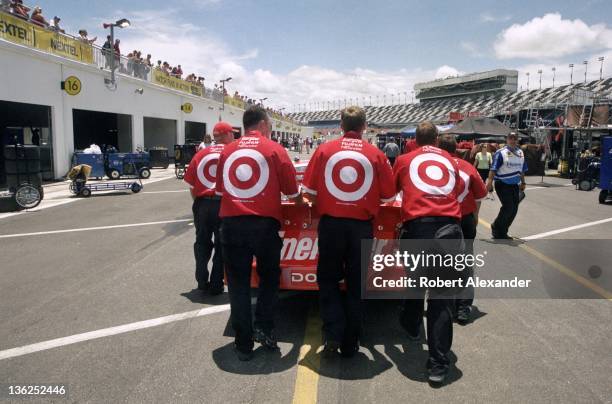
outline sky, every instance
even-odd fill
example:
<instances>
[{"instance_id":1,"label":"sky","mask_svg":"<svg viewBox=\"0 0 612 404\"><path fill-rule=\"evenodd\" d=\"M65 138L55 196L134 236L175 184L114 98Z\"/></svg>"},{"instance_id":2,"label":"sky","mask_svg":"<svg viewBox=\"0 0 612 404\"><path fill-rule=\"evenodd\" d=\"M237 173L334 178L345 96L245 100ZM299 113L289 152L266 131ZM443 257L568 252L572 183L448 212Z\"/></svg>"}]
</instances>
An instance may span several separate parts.
<instances>
[{"instance_id":1,"label":"sky","mask_svg":"<svg viewBox=\"0 0 612 404\"><path fill-rule=\"evenodd\" d=\"M98 36L97 44L101 46L106 35L101 23L125 17L132 21L131 27L116 32L122 43L121 52L126 54L135 49L152 54L153 59L181 65L186 74L193 72L206 78L205 84L211 86L222 78L233 77L226 87L255 99L267 97L266 105L290 111L307 110L339 100L359 100L358 104L383 103L411 102L413 85L418 82L498 68L518 69L519 73L519 88L527 89L528 71L530 89L540 87L538 70L542 70L542 87L551 86L555 67L555 86L570 82L570 63L574 63L573 82L584 81L585 66L582 61L587 60L587 80L599 79L600 67L599 57L604 56L603 75L608 78L612 73L612 0L467 1L435 0L424 1L400 0L376 1L292 0L288 1L254 0L143 0L119 1L37 0L47 18L57 15L62 18L61 24L68 33L76 33L81 27Z\"/></svg>"}]
</instances>

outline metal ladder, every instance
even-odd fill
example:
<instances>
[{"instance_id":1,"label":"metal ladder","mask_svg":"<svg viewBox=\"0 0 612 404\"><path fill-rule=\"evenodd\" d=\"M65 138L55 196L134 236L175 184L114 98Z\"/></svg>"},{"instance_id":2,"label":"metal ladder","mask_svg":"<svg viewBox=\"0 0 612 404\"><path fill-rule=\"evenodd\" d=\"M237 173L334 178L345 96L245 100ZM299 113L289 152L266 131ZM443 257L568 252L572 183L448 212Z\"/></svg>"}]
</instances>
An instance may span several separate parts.
<instances>
[{"instance_id":1,"label":"metal ladder","mask_svg":"<svg viewBox=\"0 0 612 404\"><path fill-rule=\"evenodd\" d=\"M579 122L579 126L581 127L588 128L591 126L591 122L593 114L594 104L592 103L590 104L584 104L582 110Z\"/></svg>"}]
</instances>

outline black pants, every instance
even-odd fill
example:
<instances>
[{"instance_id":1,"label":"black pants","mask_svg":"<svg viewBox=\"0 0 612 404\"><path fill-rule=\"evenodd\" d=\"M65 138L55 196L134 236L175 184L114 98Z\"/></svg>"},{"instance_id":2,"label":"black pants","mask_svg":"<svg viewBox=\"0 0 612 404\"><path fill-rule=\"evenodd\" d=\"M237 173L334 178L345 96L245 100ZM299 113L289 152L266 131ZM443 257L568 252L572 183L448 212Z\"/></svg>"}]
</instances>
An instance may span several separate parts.
<instances>
[{"instance_id":1,"label":"black pants","mask_svg":"<svg viewBox=\"0 0 612 404\"><path fill-rule=\"evenodd\" d=\"M323 216L320 220L318 227L318 241L319 257L317 267L317 280L319 288L320 306L321 317L323 322L323 331L325 340L341 343L350 349L356 345L361 333L362 313L361 286L361 240L373 238L372 222L360 220L327 216ZM345 279L346 289L346 295L342 294L339 287L339 281Z\"/></svg>"},{"instance_id":2,"label":"black pants","mask_svg":"<svg viewBox=\"0 0 612 404\"><path fill-rule=\"evenodd\" d=\"M461 224L462 232L464 237L465 249L465 254L473 254L474 238L475 240L477 229L477 225L474 214L469 214L462 217ZM474 286L465 286L460 293L461 298L456 299L456 308L458 309L471 306L473 304L474 296ZM464 280L473 277L473 267L469 267L465 269Z\"/></svg>"},{"instance_id":3,"label":"black pants","mask_svg":"<svg viewBox=\"0 0 612 404\"><path fill-rule=\"evenodd\" d=\"M396 158L397 157L388 157L388 159L390 163L391 166L395 166L394 165Z\"/></svg>"},{"instance_id":4,"label":"black pants","mask_svg":"<svg viewBox=\"0 0 612 404\"><path fill-rule=\"evenodd\" d=\"M429 353L428 368L437 371L444 371L448 369L450 362L448 356L451 350L453 335L453 325L454 297L436 289L429 289L429 295L427 311L427 340ZM432 222L422 221L430 218L420 219L404 223L400 238L405 239L456 239L458 243L463 244L461 228L456 220L451 218L440 218ZM414 298L405 300L401 320L409 329L410 334L418 335L422 324L424 311L424 297L427 289L416 289ZM448 251L436 251L443 254Z\"/></svg>"},{"instance_id":5,"label":"black pants","mask_svg":"<svg viewBox=\"0 0 612 404\"><path fill-rule=\"evenodd\" d=\"M253 346L253 327L251 309L251 288L250 283L253 260L255 256L257 263L257 271L260 280L255 315L255 326L267 332L271 331L274 327L274 317L278 299L278 292L280 277L280 254L283 240L279 237L280 223L275 219L266 217L250 216L238 216L223 219L221 227L221 239L227 275L231 310L231 321L235 334L235 340L237 348L242 351L250 351Z\"/></svg>"},{"instance_id":6,"label":"black pants","mask_svg":"<svg viewBox=\"0 0 612 404\"><path fill-rule=\"evenodd\" d=\"M496 218L492 225L493 237L507 237L508 230L515 218L518 211L519 201L519 185L508 185L501 181L495 181L494 186L497 194L502 205Z\"/></svg>"},{"instance_id":7,"label":"black pants","mask_svg":"<svg viewBox=\"0 0 612 404\"><path fill-rule=\"evenodd\" d=\"M192 208L196 233L196 240L194 244L194 253L196 264L196 271L195 276L199 288L204 288L209 281L211 289L218 289L223 288L223 261L219 233L220 221L219 217L220 199L201 198L195 199ZM208 262L213 255L213 264L209 279Z\"/></svg>"},{"instance_id":8,"label":"black pants","mask_svg":"<svg viewBox=\"0 0 612 404\"><path fill-rule=\"evenodd\" d=\"M489 169L477 169L477 170L481 177L484 183L485 181L485 184L488 178L489 173Z\"/></svg>"}]
</instances>

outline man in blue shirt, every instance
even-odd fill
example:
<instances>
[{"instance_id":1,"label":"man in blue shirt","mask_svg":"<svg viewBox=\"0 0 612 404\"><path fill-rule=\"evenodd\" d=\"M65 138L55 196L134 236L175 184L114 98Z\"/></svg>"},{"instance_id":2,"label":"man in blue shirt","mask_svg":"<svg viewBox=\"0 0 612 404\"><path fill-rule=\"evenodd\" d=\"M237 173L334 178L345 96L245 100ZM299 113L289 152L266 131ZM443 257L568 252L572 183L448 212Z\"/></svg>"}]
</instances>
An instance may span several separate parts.
<instances>
[{"instance_id":1,"label":"man in blue shirt","mask_svg":"<svg viewBox=\"0 0 612 404\"><path fill-rule=\"evenodd\" d=\"M493 182L497 194L502 205L498 215L491 227L492 231L492 235L494 239L512 239L508 235L508 230L517 214L519 202L519 192L525 190L525 183L524 174L527 170L527 166L523 152L518 145L518 137L516 133L512 132L507 136L507 145L495 152L489 175L486 183L488 192L493 192Z\"/></svg>"}]
</instances>

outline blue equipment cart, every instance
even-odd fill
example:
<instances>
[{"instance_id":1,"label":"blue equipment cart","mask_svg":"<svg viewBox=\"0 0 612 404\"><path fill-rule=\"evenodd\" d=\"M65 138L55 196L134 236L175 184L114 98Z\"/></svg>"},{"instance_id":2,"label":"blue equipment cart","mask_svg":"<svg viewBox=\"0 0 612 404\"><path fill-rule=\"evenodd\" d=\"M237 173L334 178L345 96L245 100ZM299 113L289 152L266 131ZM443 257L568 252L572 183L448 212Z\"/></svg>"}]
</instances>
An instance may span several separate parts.
<instances>
[{"instance_id":1,"label":"blue equipment cart","mask_svg":"<svg viewBox=\"0 0 612 404\"><path fill-rule=\"evenodd\" d=\"M150 167L150 157L148 153L108 153L105 155L106 161L105 167L107 176L112 179L118 179L123 176L136 177L145 179L149 178L151 174Z\"/></svg>"},{"instance_id":2,"label":"blue equipment cart","mask_svg":"<svg viewBox=\"0 0 612 404\"><path fill-rule=\"evenodd\" d=\"M609 136L602 138L602 145L601 158L599 189L601 189L599 196L599 202L601 204L612 201L612 136Z\"/></svg>"},{"instance_id":3,"label":"blue equipment cart","mask_svg":"<svg viewBox=\"0 0 612 404\"><path fill-rule=\"evenodd\" d=\"M103 191L126 190L130 190L134 193L137 193L141 191L143 187L141 180L138 177L137 181L121 181L123 182L115 181L110 182L88 183L87 181L86 168L80 167L80 169L73 169L69 174L69 178L72 180L69 186L70 192L77 196L90 197L92 192Z\"/></svg>"}]
</instances>

